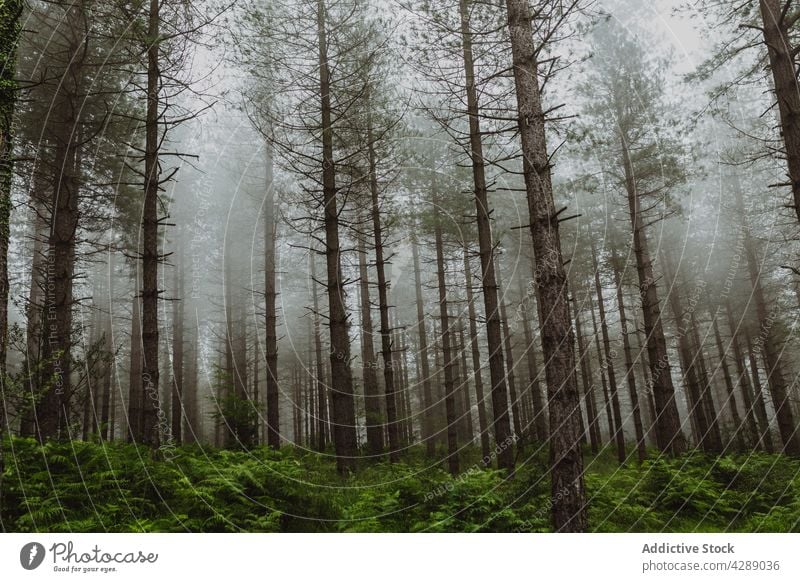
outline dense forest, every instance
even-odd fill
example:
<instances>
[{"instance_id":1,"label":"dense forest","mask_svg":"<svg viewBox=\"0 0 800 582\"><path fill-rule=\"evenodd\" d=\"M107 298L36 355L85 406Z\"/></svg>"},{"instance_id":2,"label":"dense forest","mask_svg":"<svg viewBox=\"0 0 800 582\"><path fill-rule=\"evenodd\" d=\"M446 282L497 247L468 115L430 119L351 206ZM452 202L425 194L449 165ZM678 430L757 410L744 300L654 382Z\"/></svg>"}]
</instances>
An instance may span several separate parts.
<instances>
[{"instance_id":1,"label":"dense forest","mask_svg":"<svg viewBox=\"0 0 800 582\"><path fill-rule=\"evenodd\" d=\"M558 0L0 0L0 531L800 531L800 261L800 3L789 0L718 1Z\"/></svg>"}]
</instances>

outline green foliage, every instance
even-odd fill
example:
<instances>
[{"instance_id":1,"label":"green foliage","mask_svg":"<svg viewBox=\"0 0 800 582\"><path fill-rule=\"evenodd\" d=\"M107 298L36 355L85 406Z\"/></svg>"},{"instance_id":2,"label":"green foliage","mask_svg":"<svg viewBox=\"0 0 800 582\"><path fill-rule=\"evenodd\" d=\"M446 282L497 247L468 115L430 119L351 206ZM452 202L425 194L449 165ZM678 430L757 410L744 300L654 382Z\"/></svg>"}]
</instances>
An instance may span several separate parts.
<instances>
[{"instance_id":1,"label":"green foliage","mask_svg":"<svg viewBox=\"0 0 800 582\"><path fill-rule=\"evenodd\" d=\"M42 445L31 439L14 438L3 443L7 452L2 517L9 531L30 532L242 532L550 532L550 495L545 455L522 462L513 479L474 464L455 478L414 450L399 464L366 462L354 476L339 477L331 457L286 448L276 452L260 446L248 451L219 450L190 446L179 448L171 461L158 460L147 448L122 443L52 442ZM674 459L658 459L621 468L603 456L588 461L587 487L592 531L800 531L800 462L777 455L758 454L715 458L697 454Z\"/></svg>"},{"instance_id":2,"label":"green foliage","mask_svg":"<svg viewBox=\"0 0 800 582\"><path fill-rule=\"evenodd\" d=\"M690 531L795 531L800 514L800 482L794 477L800 468L798 461L782 456L756 453L715 458L699 452L675 459L657 458L638 467L621 468L607 473L587 474L587 487L590 498L590 522L592 530L606 532L653 531L683 532Z\"/></svg>"}]
</instances>

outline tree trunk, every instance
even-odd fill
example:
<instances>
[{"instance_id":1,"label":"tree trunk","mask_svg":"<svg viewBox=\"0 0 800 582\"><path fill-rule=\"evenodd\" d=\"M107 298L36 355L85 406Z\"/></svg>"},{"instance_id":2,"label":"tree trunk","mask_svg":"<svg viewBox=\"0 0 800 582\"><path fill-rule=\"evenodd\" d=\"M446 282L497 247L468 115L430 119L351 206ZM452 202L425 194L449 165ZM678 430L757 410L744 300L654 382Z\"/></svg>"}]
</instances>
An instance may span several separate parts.
<instances>
[{"instance_id":1,"label":"tree trunk","mask_svg":"<svg viewBox=\"0 0 800 582\"><path fill-rule=\"evenodd\" d=\"M604 299L600 277L600 272L593 241L591 247L594 275L595 292L596 292L604 352L604 368L607 372L611 399L611 404L614 417L614 432L610 438L616 442L617 457L620 464L624 464L626 459L625 443L620 404L613 360L616 353L611 347L605 311Z\"/></svg>"},{"instance_id":2,"label":"tree trunk","mask_svg":"<svg viewBox=\"0 0 800 582\"><path fill-rule=\"evenodd\" d=\"M361 341L362 363L365 403L365 415L367 448L371 456L379 456L382 452L384 447L383 434L383 422L376 369L377 365L374 349L370 294L369 288L370 282L367 261L367 254L365 242L365 236L358 236L359 267L361 318Z\"/></svg>"},{"instance_id":3,"label":"tree trunk","mask_svg":"<svg viewBox=\"0 0 800 582\"><path fill-rule=\"evenodd\" d=\"M568 288L559 239L559 223L554 204L540 91L530 12L527 0L506 0L519 120L523 168L537 271L536 284L547 380L550 421L550 462L553 526L557 532L578 532L587 529L587 511L585 497L581 443L580 401L575 375L574 338L568 304Z\"/></svg>"},{"instance_id":4,"label":"tree trunk","mask_svg":"<svg viewBox=\"0 0 800 582\"><path fill-rule=\"evenodd\" d=\"M452 367L455 363L453 354L451 350L451 333L449 320L445 270L443 251L443 238L437 205L433 209L435 216L435 240L437 263L438 291L442 332L442 348L444 363L445 389L445 401L448 453L448 469L453 476L459 473L458 443L455 392Z\"/></svg>"},{"instance_id":5,"label":"tree trunk","mask_svg":"<svg viewBox=\"0 0 800 582\"><path fill-rule=\"evenodd\" d=\"M142 401L143 397L142 388L142 334L140 306L140 299L134 290L135 296L132 301L131 331L130 350L129 383L128 416L128 438L130 442L141 442ZM134 289L138 289L138 268Z\"/></svg>"},{"instance_id":6,"label":"tree trunk","mask_svg":"<svg viewBox=\"0 0 800 582\"><path fill-rule=\"evenodd\" d=\"M599 370L603 394L606 417L608 426L609 440L613 440L615 435L614 420L612 413L606 376L604 361L603 351L601 347L600 334L598 331L593 298L588 293L592 323L592 328L599 365Z\"/></svg>"},{"instance_id":7,"label":"tree trunk","mask_svg":"<svg viewBox=\"0 0 800 582\"><path fill-rule=\"evenodd\" d=\"M372 224L375 244L375 264L377 276L380 320L381 350L384 367L383 371L386 402L386 418L389 452L389 460L394 463L399 461L401 422L398 418L397 409L397 398L393 365L392 350L392 328L390 323L388 294L389 288L385 270L386 262L384 258L383 237L380 210L379 188L377 179L376 162L371 124L368 118L368 155L370 182Z\"/></svg>"},{"instance_id":8,"label":"tree trunk","mask_svg":"<svg viewBox=\"0 0 800 582\"><path fill-rule=\"evenodd\" d=\"M175 268L175 297L173 303L173 352L172 361L173 369L172 373L173 381L171 414L171 435L176 445L180 445L183 439L182 426L184 411L184 312L185 302L184 289L183 242L179 235L178 240L179 250L177 264Z\"/></svg>"},{"instance_id":9,"label":"tree trunk","mask_svg":"<svg viewBox=\"0 0 800 582\"><path fill-rule=\"evenodd\" d=\"M688 315L683 306L676 283L674 288L667 295L668 300L675 319L679 358L683 374L684 383L688 399L689 413L698 446L708 452L718 452L713 445L713 441L711 437L710 420L707 415L707 409L704 405L701 394L702 386L698 371L697 359L687 335L687 330L684 322ZM674 269L669 261L664 258L665 278L669 281L675 282Z\"/></svg>"},{"instance_id":10,"label":"tree trunk","mask_svg":"<svg viewBox=\"0 0 800 582\"><path fill-rule=\"evenodd\" d=\"M159 405L159 357L158 302L159 298L158 279L158 266L160 261L158 233L159 221L158 204L160 177L159 150L161 141L159 133L160 116L159 107L159 88L161 83L159 63L160 0L150 0L148 31L147 36L151 41L147 51L148 62L147 77L147 102L145 132L145 181L142 226L143 247L142 256L142 336L143 352L142 383L144 394L142 404L141 442L154 448L159 446L159 433L157 412Z\"/></svg>"},{"instance_id":11,"label":"tree trunk","mask_svg":"<svg viewBox=\"0 0 800 582\"><path fill-rule=\"evenodd\" d=\"M758 368L757 359L749 329L746 329L746 340L750 369L755 395L755 410L760 429L759 434L759 443L767 453L771 453L775 452L766 406L764 394Z\"/></svg>"},{"instance_id":12,"label":"tree trunk","mask_svg":"<svg viewBox=\"0 0 800 582\"><path fill-rule=\"evenodd\" d=\"M756 254L755 243L750 233L750 227L746 220L741 197L741 192L737 187L736 194L736 204L743 220L742 226L745 234L744 247L756 310L757 320L760 326L759 333L755 341L755 348L762 353L766 369L767 381L776 415L779 432L785 453L794 456L800 455L800 438L796 433L796 427L789 397L789 390L786 383L780 354L781 349L773 332L774 322L777 316L776 309L768 310L766 297L761 282L761 267L758 262Z\"/></svg>"},{"instance_id":13,"label":"tree trunk","mask_svg":"<svg viewBox=\"0 0 800 582\"><path fill-rule=\"evenodd\" d=\"M593 381L592 376L591 364L588 351L585 345L580 316L580 311L578 307L577 297L573 294L573 310L575 323L579 362L580 364L585 405L587 412L587 422L590 444L592 452L596 454L599 450L599 447L602 443L600 436ZM526 344L528 340L529 333L526 326Z\"/></svg>"},{"instance_id":14,"label":"tree trunk","mask_svg":"<svg viewBox=\"0 0 800 582\"><path fill-rule=\"evenodd\" d=\"M350 364L350 345L344 287L341 268L341 251L339 237L339 213L336 183L336 172L333 156L333 132L331 116L330 75L328 65L328 56L326 22L324 0L317 0L317 23L318 35L322 149L323 160L322 167L327 285L331 347L330 359L331 373L332 432L337 461L337 470L342 474L354 470L357 447L352 375Z\"/></svg>"},{"instance_id":15,"label":"tree trunk","mask_svg":"<svg viewBox=\"0 0 800 582\"><path fill-rule=\"evenodd\" d=\"M415 285L415 294L419 348L417 359L421 360L421 371L422 377L421 381L423 392L423 410L422 414L423 420L424 439L426 447L426 452L429 457L435 456L435 445L433 417L434 409L434 403L432 395L428 354L428 346L422 289L418 247L416 238L412 233L412 254L414 267Z\"/></svg>"},{"instance_id":16,"label":"tree trunk","mask_svg":"<svg viewBox=\"0 0 800 582\"><path fill-rule=\"evenodd\" d=\"M633 232L633 247L636 260L645 331L653 392L656 409L656 435L658 448L676 455L686 452L685 438L682 433L670 368L657 290L644 222L632 164L627 147L627 139L622 135L621 143L630 218Z\"/></svg>"},{"instance_id":17,"label":"tree trunk","mask_svg":"<svg viewBox=\"0 0 800 582\"><path fill-rule=\"evenodd\" d=\"M690 325L695 356L698 367L698 375L700 382L700 397L705 410L706 416L709 422L709 433L708 437L710 449L714 452L722 452L723 448L722 438L719 426L719 421L716 407L713 400L712 387L707 371L703 351L703 347L698 330L698 326L695 315L693 310L690 310Z\"/></svg>"},{"instance_id":18,"label":"tree trunk","mask_svg":"<svg viewBox=\"0 0 800 582\"><path fill-rule=\"evenodd\" d=\"M548 416L547 405L542 398L542 394L539 379L539 370L536 350L535 345L536 341L531 332L530 325L531 321L525 312L523 319L523 323L528 329L528 333L531 337L529 356L528 361L529 371L534 375L531 383L532 401L534 412L533 417L538 440L542 443L546 442L549 434L548 425ZM536 276L535 260L531 255L530 260L531 277L532 277L530 285L536 285L533 282ZM527 293L534 302L533 291L533 286Z\"/></svg>"},{"instance_id":19,"label":"tree trunk","mask_svg":"<svg viewBox=\"0 0 800 582\"><path fill-rule=\"evenodd\" d=\"M461 31L470 139L470 155L472 164L474 193L477 215L477 227L486 323L486 331L489 354L493 419L492 425L496 443L498 468L514 471L513 441L509 417L505 367L503 360L503 342L498 300L498 291L496 281L490 211L488 200L479 116L479 108L475 79L472 46L472 34L469 18L469 0L459 0Z\"/></svg>"},{"instance_id":20,"label":"tree trunk","mask_svg":"<svg viewBox=\"0 0 800 582\"><path fill-rule=\"evenodd\" d=\"M478 412L482 460L491 464L490 447L490 437L487 416L481 368L480 351L478 340L477 320L472 283L472 274L468 248L464 244L463 253L466 297L468 309L470 345L471 349L473 373Z\"/></svg>"},{"instance_id":21,"label":"tree trunk","mask_svg":"<svg viewBox=\"0 0 800 582\"><path fill-rule=\"evenodd\" d=\"M183 443L192 444L201 440L202 434L198 404L198 366L197 362L199 347L199 331L197 327L197 316L193 308L189 308L190 324L188 329L189 335L188 343L189 349L188 357L184 358L188 364L185 374L185 380L183 393L184 401L185 426L186 430L183 434ZM187 311L186 306L184 306L184 313Z\"/></svg>"},{"instance_id":22,"label":"tree trunk","mask_svg":"<svg viewBox=\"0 0 800 582\"><path fill-rule=\"evenodd\" d=\"M474 441L474 429L472 417L472 405L470 392L469 369L467 362L467 350L465 328L463 321L459 316L458 325L459 351L461 362L462 377L463 413L464 418L463 429L463 441L472 444Z\"/></svg>"},{"instance_id":23,"label":"tree trunk","mask_svg":"<svg viewBox=\"0 0 800 582\"><path fill-rule=\"evenodd\" d=\"M327 387L324 363L322 353L321 326L318 299L316 271L316 252L312 248L309 259L312 284L312 294L314 322L313 324L316 373L316 415L312 414L312 419L316 417L316 447L319 452L324 451L327 443L326 434L326 426L328 422L327 413Z\"/></svg>"},{"instance_id":24,"label":"tree trunk","mask_svg":"<svg viewBox=\"0 0 800 582\"><path fill-rule=\"evenodd\" d=\"M800 221L800 89L796 76L795 48L792 41L789 22L795 11L784 10L781 5L781 0L760 0L759 5L763 26L762 31L768 54L779 112L782 138L784 142L789 181L793 195L793 205L798 221ZM797 451L797 443L790 443L795 455ZM783 0L788 9L791 0Z\"/></svg>"},{"instance_id":25,"label":"tree trunk","mask_svg":"<svg viewBox=\"0 0 800 582\"><path fill-rule=\"evenodd\" d=\"M32 178L33 182L31 201L34 210L33 231L33 245L31 261L30 284L27 309L26 336L26 366L28 390L25 391L26 403L20 422L20 436L35 436L35 402L43 386L43 375L41 367L46 349L43 339L45 330L44 319L46 280L46 262L45 241L49 236L46 201L48 183L41 172L36 172Z\"/></svg>"},{"instance_id":26,"label":"tree trunk","mask_svg":"<svg viewBox=\"0 0 800 582\"><path fill-rule=\"evenodd\" d=\"M756 447L759 442L759 432L756 421L754 404L753 399L749 376L746 367L739 341L739 332L733 318L731 303L729 297L725 304L727 322L731 335L731 341L733 348L733 353L736 366L737 378L736 383L740 388L745 415L745 422L744 429L746 433L746 442Z\"/></svg>"},{"instance_id":27,"label":"tree trunk","mask_svg":"<svg viewBox=\"0 0 800 582\"><path fill-rule=\"evenodd\" d=\"M500 304L500 313L504 343L504 349L506 361L507 381L509 392L513 425L516 441L522 437L522 427L519 401L516 388L516 380L514 370L515 365L512 344L506 310L505 301L501 299Z\"/></svg>"},{"instance_id":28,"label":"tree trunk","mask_svg":"<svg viewBox=\"0 0 800 582\"><path fill-rule=\"evenodd\" d=\"M630 343L629 333L625 311L622 277L619 267L619 260L616 249L612 247L612 254L611 261L614 277L620 320L626 371L626 375L631 403L636 439L638 459L640 463L646 459L646 445L634 369L632 351Z\"/></svg>"},{"instance_id":29,"label":"tree trunk","mask_svg":"<svg viewBox=\"0 0 800 582\"><path fill-rule=\"evenodd\" d=\"M727 352L724 347L722 337L720 332L716 314L709 307L709 313L712 319L712 322L716 346L725 384L727 397L727 403L733 425L733 433L732 440L735 444L736 450L742 453L745 449L744 434L744 425L738 412L735 392L735 388L727 361Z\"/></svg>"},{"instance_id":30,"label":"tree trunk","mask_svg":"<svg viewBox=\"0 0 800 582\"><path fill-rule=\"evenodd\" d=\"M265 327L266 399L266 442L269 447L277 450L280 446L280 426L279 403L277 322L276 294L276 243L277 227L275 217L275 189L273 181L273 166L272 155L269 143L267 143L265 166L266 175L264 211L265 277Z\"/></svg>"}]
</instances>

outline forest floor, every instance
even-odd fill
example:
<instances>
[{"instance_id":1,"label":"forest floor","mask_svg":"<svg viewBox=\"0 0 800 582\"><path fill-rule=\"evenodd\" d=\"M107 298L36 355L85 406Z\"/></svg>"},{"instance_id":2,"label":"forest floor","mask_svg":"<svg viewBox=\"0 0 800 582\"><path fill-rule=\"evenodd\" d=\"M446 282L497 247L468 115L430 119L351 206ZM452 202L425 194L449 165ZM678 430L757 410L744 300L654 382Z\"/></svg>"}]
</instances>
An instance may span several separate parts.
<instances>
[{"instance_id":1,"label":"forest floor","mask_svg":"<svg viewBox=\"0 0 800 582\"><path fill-rule=\"evenodd\" d=\"M287 448L277 452L260 447L250 451L229 451L189 446L176 449L169 459L154 460L146 448L121 443L101 444L81 441L40 444L31 439L16 438L3 442L6 464L2 485L2 525L6 531L31 532L241 532L549 532L550 492L545 451L531 446L518 456L518 469L513 479L504 479L503 473L479 468L479 451L467 451L462 457L463 473L453 479L440 465L425 458L421 450L412 449L399 464L365 461L355 476L344 478L336 475L334 457ZM596 456L585 454L591 532L800 532L800 460L761 453L715 457L696 453L673 459L653 459L639 465L634 459L621 469L613 449Z\"/></svg>"}]
</instances>

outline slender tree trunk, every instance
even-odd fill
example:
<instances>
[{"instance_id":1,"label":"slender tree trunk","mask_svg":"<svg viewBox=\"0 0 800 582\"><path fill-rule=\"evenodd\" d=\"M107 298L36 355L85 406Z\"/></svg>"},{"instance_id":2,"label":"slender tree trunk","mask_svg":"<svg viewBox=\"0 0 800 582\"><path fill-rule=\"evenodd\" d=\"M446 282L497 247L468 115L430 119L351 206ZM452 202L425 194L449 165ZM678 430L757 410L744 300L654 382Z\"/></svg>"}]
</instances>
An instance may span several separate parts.
<instances>
[{"instance_id":1,"label":"slender tree trunk","mask_svg":"<svg viewBox=\"0 0 800 582\"><path fill-rule=\"evenodd\" d=\"M734 443L737 451L745 451L744 432L745 426L739 414L735 392L735 388L727 361L727 352L724 346L716 315L709 306L709 313L712 319L712 322L716 346L725 384L727 397L727 403L733 425L733 435L731 439Z\"/></svg>"},{"instance_id":2,"label":"slender tree trunk","mask_svg":"<svg viewBox=\"0 0 800 582\"><path fill-rule=\"evenodd\" d=\"M490 438L483 384L477 326L477 320L472 283L472 274L468 248L464 244L463 253L466 297L468 309L470 345L471 349L473 372L478 412L482 460L491 464L490 447Z\"/></svg>"},{"instance_id":3,"label":"slender tree trunk","mask_svg":"<svg viewBox=\"0 0 800 582\"><path fill-rule=\"evenodd\" d=\"M388 294L389 290L389 283L386 277L386 261L384 257L383 240L383 234L380 211L379 185L377 180L376 161L371 125L371 120L368 120L368 156L370 179L371 205L372 221L375 246L375 262L377 277L380 320L381 350L384 366L383 372L386 403L386 419L388 436L389 458L391 462L399 462L401 422L398 418L397 409L398 404L396 391L394 370L392 363L392 328L390 323Z\"/></svg>"},{"instance_id":4,"label":"slender tree trunk","mask_svg":"<svg viewBox=\"0 0 800 582\"><path fill-rule=\"evenodd\" d=\"M470 155L472 164L474 192L477 215L477 227L486 323L493 415L492 425L496 443L498 468L514 471L513 440L509 416L505 368L503 360L503 343L494 260L494 251L491 228L491 211L489 207L479 116L479 106L475 81L472 45L472 34L469 18L469 0L459 0L461 31L470 137Z\"/></svg>"},{"instance_id":5,"label":"slender tree trunk","mask_svg":"<svg viewBox=\"0 0 800 582\"><path fill-rule=\"evenodd\" d=\"M142 334L140 304L140 297L136 293L132 301L129 379L128 418L129 442L141 442L142 401L143 397L142 388ZM137 271L137 281L133 289L138 289L138 268Z\"/></svg>"},{"instance_id":6,"label":"slender tree trunk","mask_svg":"<svg viewBox=\"0 0 800 582\"><path fill-rule=\"evenodd\" d=\"M327 443L326 437L327 413L327 387L324 363L322 353L321 326L318 299L316 272L316 251L312 250L309 258L312 283L312 293L314 321L313 325L316 372L316 415L311 418L316 418L316 447L319 452L324 451Z\"/></svg>"},{"instance_id":7,"label":"slender tree trunk","mask_svg":"<svg viewBox=\"0 0 800 582\"><path fill-rule=\"evenodd\" d=\"M594 275L595 292L596 292L604 352L604 365L608 378L611 400L611 404L614 417L614 433L610 436L616 443L618 461L624 465L626 458L625 443L620 404L613 359L615 352L611 347L605 311L605 307L598 263L593 241L591 247Z\"/></svg>"},{"instance_id":8,"label":"slender tree trunk","mask_svg":"<svg viewBox=\"0 0 800 582\"><path fill-rule=\"evenodd\" d=\"M406 416L405 427L407 444L412 444L414 440L413 420L414 416L411 399L409 377L408 353L408 349L405 330L402 330L400 335L402 342L400 349L401 361L403 373L402 375L403 387L404 408Z\"/></svg>"},{"instance_id":9,"label":"slender tree trunk","mask_svg":"<svg viewBox=\"0 0 800 582\"><path fill-rule=\"evenodd\" d=\"M549 434L548 425L548 416L547 405L542 398L542 394L539 379L538 357L535 347L535 341L531 333L531 339L528 364L530 370L534 375L534 379L531 384L533 406L535 410L533 416L538 440L542 443L546 442ZM531 275L531 288L528 293L532 300L536 301L533 295L533 288L535 285L536 274L535 261L531 255L530 261ZM524 319L524 324L528 326L530 335L530 325L531 321L528 317L526 312Z\"/></svg>"},{"instance_id":10,"label":"slender tree trunk","mask_svg":"<svg viewBox=\"0 0 800 582\"><path fill-rule=\"evenodd\" d=\"M522 438L522 427L519 402L516 387L516 380L514 370L515 365L512 344L506 310L505 301L500 300L500 314L502 325L507 374L506 379L508 384L514 432L516 439Z\"/></svg>"},{"instance_id":11,"label":"slender tree trunk","mask_svg":"<svg viewBox=\"0 0 800 582\"><path fill-rule=\"evenodd\" d=\"M672 379L657 290L640 201L635 180L634 169L629 155L626 136L621 136L622 153L630 217L633 234L633 247L636 260L639 285L653 392L656 409L656 434L658 447L663 451L669 451L676 456L686 451L685 438L681 431L681 426Z\"/></svg>"},{"instance_id":12,"label":"slender tree trunk","mask_svg":"<svg viewBox=\"0 0 800 582\"><path fill-rule=\"evenodd\" d=\"M199 421L200 417L198 407L198 366L197 362L199 349L199 333L195 311L193 307L188 309L190 324L188 328L189 336L188 340L189 352L186 360L188 364L186 369L183 395L184 399L185 424L186 430L183 434L183 443L192 444L202 440L202 428ZM183 312L187 311L186 305Z\"/></svg>"},{"instance_id":13,"label":"slender tree trunk","mask_svg":"<svg viewBox=\"0 0 800 582\"><path fill-rule=\"evenodd\" d=\"M49 231L45 198L48 194L47 189L47 181L41 171L34 173L31 200L34 209L33 232L33 243L27 312L26 335L26 365L27 377L26 404L20 423L20 436L33 436L35 432L34 420L36 399L43 386L43 372L41 368L46 350L43 339L45 326L44 317L46 281L47 283L46 264L47 260L45 242L49 235Z\"/></svg>"},{"instance_id":14,"label":"slender tree trunk","mask_svg":"<svg viewBox=\"0 0 800 582\"><path fill-rule=\"evenodd\" d=\"M474 429L472 415L472 405L470 392L469 369L467 362L467 350L465 328L463 320L459 318L458 326L459 348L459 352L461 359L461 367L463 379L462 383L463 405L464 424L463 428L464 436L463 441L470 443L474 443Z\"/></svg>"},{"instance_id":15,"label":"slender tree trunk","mask_svg":"<svg viewBox=\"0 0 800 582\"><path fill-rule=\"evenodd\" d=\"M755 346L762 353L766 369L767 383L775 410L779 432L785 453L794 456L800 455L800 438L797 434L795 421L789 398L789 388L787 387L780 355L781 349L773 332L774 322L777 316L775 309L768 311L766 298L761 281L761 272L756 255L755 244L746 221L741 200L741 191L737 189L737 205L743 217L743 227L745 231L745 252L756 309L757 320L760 326L759 333L755 341Z\"/></svg>"},{"instance_id":16,"label":"slender tree trunk","mask_svg":"<svg viewBox=\"0 0 800 582\"><path fill-rule=\"evenodd\" d=\"M103 441L109 440L113 378L115 363L115 348L113 339L112 318L112 312L114 304L114 295L115 267L114 255L109 247L107 268L108 272L107 299L103 302L105 311L102 319L103 323L103 353L104 357L103 380L101 399L100 426L100 435ZM111 438L113 439L113 432Z\"/></svg>"},{"instance_id":17,"label":"slender tree trunk","mask_svg":"<svg viewBox=\"0 0 800 582\"><path fill-rule=\"evenodd\" d=\"M758 368L756 355L751 337L751 332L747 328L746 335L746 340L750 369L755 395L755 410L760 429L759 434L759 442L765 451L769 453L775 452L766 406L764 394Z\"/></svg>"},{"instance_id":18,"label":"slender tree trunk","mask_svg":"<svg viewBox=\"0 0 800 582\"><path fill-rule=\"evenodd\" d=\"M337 461L337 468L340 473L346 473L354 469L357 449L352 373L350 365L350 344L344 286L341 268L341 251L339 237L339 214L335 167L333 156L333 133L331 113L330 77L328 62L327 33L324 0L317 0L317 17L321 114L322 151L323 158L322 173L324 209L325 247L327 274L327 287L329 306L329 324L331 343L330 363L331 367L331 396L333 424L332 429Z\"/></svg>"},{"instance_id":19,"label":"slender tree trunk","mask_svg":"<svg viewBox=\"0 0 800 582\"><path fill-rule=\"evenodd\" d=\"M394 397L396 408L396 422L399 448L403 448L407 443L407 437L406 424L408 419L405 398L405 386L403 382L403 370L402 368L400 336L396 321L392 325L391 342L392 350L391 359L391 363L394 373Z\"/></svg>"},{"instance_id":20,"label":"slender tree trunk","mask_svg":"<svg viewBox=\"0 0 800 582\"><path fill-rule=\"evenodd\" d=\"M800 221L800 88L798 84L795 59L796 49L792 41L791 22L795 14L796 8L792 10L783 10L782 3L788 8L792 3L786 0L760 0L759 5L763 26L762 31L767 50L778 107L781 129L781 136L784 143L789 181L793 195L793 205L798 221ZM795 450L791 454L795 454L799 451Z\"/></svg>"},{"instance_id":21,"label":"slender tree trunk","mask_svg":"<svg viewBox=\"0 0 800 582\"><path fill-rule=\"evenodd\" d=\"M421 362L421 371L422 377L421 381L423 392L423 410L422 415L423 421L424 439L426 446L426 452L429 457L435 456L435 444L433 419L434 409L434 401L432 396L428 355L428 347L420 271L418 246L416 238L412 234L412 254L414 266L415 284L415 294L419 347L418 358Z\"/></svg>"},{"instance_id":22,"label":"slender tree trunk","mask_svg":"<svg viewBox=\"0 0 800 582\"><path fill-rule=\"evenodd\" d=\"M377 365L373 342L373 328L369 287L370 283L367 262L367 254L365 242L365 236L359 236L358 240L360 287L361 321L361 344L365 401L365 413L367 448L370 454L374 456L380 455L384 449L383 432L383 422L376 369Z\"/></svg>"},{"instance_id":23,"label":"slender tree trunk","mask_svg":"<svg viewBox=\"0 0 800 582\"><path fill-rule=\"evenodd\" d=\"M183 246L182 240L179 236L178 241L179 248L178 259L174 274L175 278L174 284L176 296L173 303L173 350L172 363L173 367L172 376L173 377L171 430L172 436L176 445L180 445L183 439L182 426L184 411L184 315L185 299L184 295Z\"/></svg>"},{"instance_id":24,"label":"slender tree trunk","mask_svg":"<svg viewBox=\"0 0 800 582\"><path fill-rule=\"evenodd\" d=\"M707 415L707 409L704 405L701 394L702 386L698 371L697 359L688 337L685 322L688 318L688 313L684 309L677 285L667 296L676 323L679 358L683 373L684 382L688 399L689 414L692 422L698 446L708 452L719 452L714 448L711 433L711 422ZM668 281L675 281L675 273L670 261L664 256L665 276Z\"/></svg>"},{"instance_id":25,"label":"slender tree trunk","mask_svg":"<svg viewBox=\"0 0 800 582\"><path fill-rule=\"evenodd\" d=\"M521 142L523 168L529 211L529 220L537 269L536 285L547 381L550 422L550 464L553 526L557 532L579 532L587 529L587 512L583 476L583 462L581 448L581 419L580 402L575 375L574 338L568 304L568 288L559 239L559 224L553 197L542 106L538 81L538 67L529 8L527 0L506 0Z\"/></svg>"},{"instance_id":26,"label":"slender tree trunk","mask_svg":"<svg viewBox=\"0 0 800 582\"><path fill-rule=\"evenodd\" d=\"M698 375L700 382L700 396L709 424L709 433L708 435L709 447L712 451L718 453L723 451L723 444L719 424L718 414L713 400L712 387L705 364L705 359L703 353L703 347L698 330L698 326L693 309L690 313L689 324L691 329L694 352L698 367Z\"/></svg>"},{"instance_id":27,"label":"slender tree trunk","mask_svg":"<svg viewBox=\"0 0 800 582\"><path fill-rule=\"evenodd\" d=\"M576 331L576 335L578 351L578 355L581 371L584 399L587 411L587 422L591 449L594 454L598 453L601 442L592 377L591 365L588 351L585 345L580 316L580 311L578 306L577 297L573 296L573 309ZM526 344L528 340L527 337L530 333L526 333Z\"/></svg>"},{"instance_id":28,"label":"slender tree trunk","mask_svg":"<svg viewBox=\"0 0 800 582\"><path fill-rule=\"evenodd\" d=\"M633 360L625 309L622 280L616 248L612 248L611 262L613 270L620 320L626 371L626 375L630 397L635 430L638 459L640 463L646 459L646 445L634 369Z\"/></svg>"},{"instance_id":29,"label":"slender tree trunk","mask_svg":"<svg viewBox=\"0 0 800 582\"><path fill-rule=\"evenodd\" d=\"M727 299L725 306L727 323L731 334L731 340L736 368L737 378L736 383L740 388L745 415L745 423L744 428L747 443L757 447L759 442L759 433L756 421L754 405L750 380L746 367L739 341L739 333L737 327L734 322L730 299Z\"/></svg>"},{"instance_id":30,"label":"slender tree trunk","mask_svg":"<svg viewBox=\"0 0 800 582\"><path fill-rule=\"evenodd\" d=\"M269 447L277 450L280 446L279 384L278 379L278 356L276 290L276 243L277 227L275 217L275 189L273 181L273 165L271 148L267 142L265 165L266 175L264 211L265 277L265 327L266 399L266 442Z\"/></svg>"},{"instance_id":31,"label":"slender tree trunk","mask_svg":"<svg viewBox=\"0 0 800 582\"><path fill-rule=\"evenodd\" d=\"M601 347L600 334L598 331L593 299L589 293L589 299L592 322L592 328L599 365L599 370L604 400L605 411L607 420L609 436L609 440L613 440L616 432L611 407L605 371L603 351Z\"/></svg>"},{"instance_id":32,"label":"slender tree trunk","mask_svg":"<svg viewBox=\"0 0 800 582\"><path fill-rule=\"evenodd\" d=\"M148 32L147 36L151 40L147 52L148 63L147 76L147 102L145 132L145 181L142 226L143 247L142 256L142 335L143 351L142 384L144 392L142 408L141 442L155 448L159 447L159 434L157 413L159 400L159 357L158 302L159 298L158 279L158 266L160 261L158 228L160 220L158 211L160 178L159 150L161 141L159 133L160 115L159 109L160 73L159 52L160 0L150 0Z\"/></svg>"},{"instance_id":33,"label":"slender tree trunk","mask_svg":"<svg viewBox=\"0 0 800 582\"><path fill-rule=\"evenodd\" d=\"M437 263L438 287L441 327L442 325L442 347L444 363L446 420L448 453L448 471L455 476L459 471L458 440L456 416L456 401L453 374L454 357L451 348L451 333L448 310L448 302L446 285L445 266L443 251L443 236L438 211L434 205L435 221L435 240Z\"/></svg>"}]
</instances>

